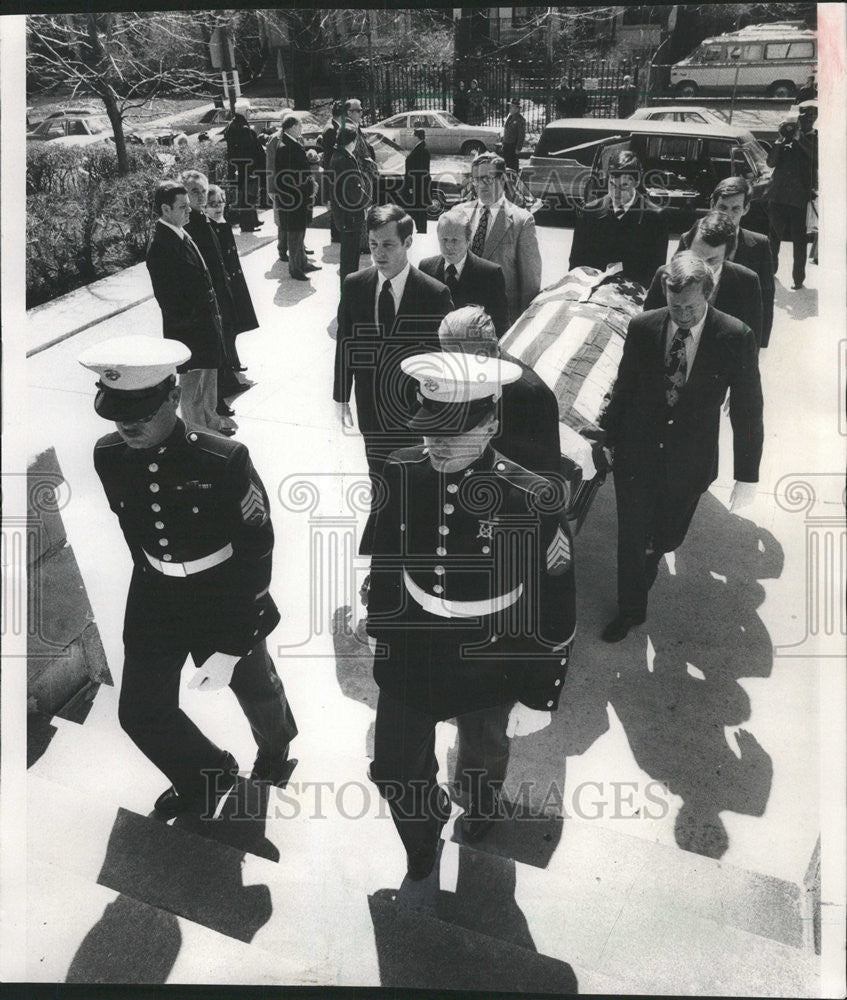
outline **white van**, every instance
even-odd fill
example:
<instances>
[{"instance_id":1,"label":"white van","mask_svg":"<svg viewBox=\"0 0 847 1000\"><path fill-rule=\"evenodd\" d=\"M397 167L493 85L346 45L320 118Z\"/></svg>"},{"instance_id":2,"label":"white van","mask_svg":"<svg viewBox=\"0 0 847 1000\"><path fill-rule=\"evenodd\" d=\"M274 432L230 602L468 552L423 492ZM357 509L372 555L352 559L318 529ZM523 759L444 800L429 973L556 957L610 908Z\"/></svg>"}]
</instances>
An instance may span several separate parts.
<instances>
[{"instance_id":1,"label":"white van","mask_svg":"<svg viewBox=\"0 0 847 1000\"><path fill-rule=\"evenodd\" d=\"M706 39L687 57L671 67L670 78L671 89L680 97L693 97L702 93L729 94L735 89L744 94L764 94L771 97L792 98L817 68L817 43L816 32L807 28L802 22L781 22L772 24L750 26L738 31Z\"/></svg>"}]
</instances>

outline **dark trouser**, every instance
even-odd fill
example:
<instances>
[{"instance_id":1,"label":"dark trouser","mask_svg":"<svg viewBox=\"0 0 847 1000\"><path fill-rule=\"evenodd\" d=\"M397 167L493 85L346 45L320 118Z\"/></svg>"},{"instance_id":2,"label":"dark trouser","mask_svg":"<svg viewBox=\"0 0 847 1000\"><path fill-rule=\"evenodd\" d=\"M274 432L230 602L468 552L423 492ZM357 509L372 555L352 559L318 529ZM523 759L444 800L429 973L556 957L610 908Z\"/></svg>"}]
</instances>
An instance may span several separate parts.
<instances>
[{"instance_id":1,"label":"dark trouser","mask_svg":"<svg viewBox=\"0 0 847 1000\"><path fill-rule=\"evenodd\" d=\"M222 750L209 740L179 707L179 688L181 668L190 652L196 666L200 666L214 652L209 649L177 649L165 652L152 652L126 646L119 706L119 723L140 750L167 776L180 796L207 802L206 780L203 773L220 767ZM276 759L283 756L288 745L297 733L297 726L264 640L236 664L230 685L251 727L260 754Z\"/></svg>"},{"instance_id":2,"label":"dark trouser","mask_svg":"<svg viewBox=\"0 0 847 1000\"><path fill-rule=\"evenodd\" d=\"M655 580L662 555L676 549L684 539L700 498L700 493L693 495L674 488L666 475L648 481L614 473L618 520L617 581L619 614L645 618L649 590Z\"/></svg>"},{"instance_id":3,"label":"dark trouser","mask_svg":"<svg viewBox=\"0 0 847 1000\"><path fill-rule=\"evenodd\" d=\"M517 152L517 143L503 143L503 150L502 155L505 162L505 166L516 171L519 169L519 162Z\"/></svg>"},{"instance_id":4,"label":"dark trouser","mask_svg":"<svg viewBox=\"0 0 847 1000\"><path fill-rule=\"evenodd\" d=\"M340 282L342 287L346 276L359 270L360 250L360 239L361 229L358 227L351 230L343 230L339 232L340 246L340 265L339 272Z\"/></svg>"},{"instance_id":5,"label":"dark trouser","mask_svg":"<svg viewBox=\"0 0 847 1000\"><path fill-rule=\"evenodd\" d=\"M243 232L255 229L258 225L258 215L256 210L259 204L259 189L258 178L254 176L245 163L241 162L234 162L230 164L231 172L234 168L236 184L235 196L230 207L229 217L231 222L240 226Z\"/></svg>"},{"instance_id":6,"label":"dark trouser","mask_svg":"<svg viewBox=\"0 0 847 1000\"><path fill-rule=\"evenodd\" d=\"M793 246L793 259L792 276L794 284L802 284L805 279L807 251L806 214L807 208L771 202L768 205L769 227L769 242L775 273L778 268L778 260L780 244L783 240L790 240Z\"/></svg>"},{"instance_id":7,"label":"dark trouser","mask_svg":"<svg viewBox=\"0 0 847 1000\"><path fill-rule=\"evenodd\" d=\"M396 700L381 692L378 701L375 726L374 757L370 776L389 805L395 825L408 854L426 853L436 845L441 821L447 819L438 810L437 761L435 755L435 727L439 719ZM510 742L505 735L511 703L456 717L459 739L456 780L470 796L475 807L482 812L490 811L503 783L508 765Z\"/></svg>"},{"instance_id":8,"label":"dark trouser","mask_svg":"<svg viewBox=\"0 0 847 1000\"><path fill-rule=\"evenodd\" d=\"M288 231L281 226L281 218L279 210L275 210L275 219L277 227L277 243L278 253L280 257L287 255L288 251Z\"/></svg>"},{"instance_id":9,"label":"dark trouser","mask_svg":"<svg viewBox=\"0 0 847 1000\"><path fill-rule=\"evenodd\" d=\"M307 259L304 251L305 229L300 230L288 230L289 273L293 276L303 276L306 272Z\"/></svg>"}]
</instances>

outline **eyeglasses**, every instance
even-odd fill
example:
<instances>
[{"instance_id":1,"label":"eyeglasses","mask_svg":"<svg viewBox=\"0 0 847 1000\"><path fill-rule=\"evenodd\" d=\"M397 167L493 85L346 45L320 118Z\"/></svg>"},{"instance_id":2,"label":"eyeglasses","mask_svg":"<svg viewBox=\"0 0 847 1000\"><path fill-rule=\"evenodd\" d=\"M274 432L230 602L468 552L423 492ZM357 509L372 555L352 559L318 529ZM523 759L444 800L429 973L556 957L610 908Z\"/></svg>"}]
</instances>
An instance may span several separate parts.
<instances>
[{"instance_id":1,"label":"eyeglasses","mask_svg":"<svg viewBox=\"0 0 847 1000\"><path fill-rule=\"evenodd\" d=\"M486 185L484 186L492 185L501 180L500 175L493 174L495 175L487 175L477 176L473 178L473 182L478 185Z\"/></svg>"}]
</instances>

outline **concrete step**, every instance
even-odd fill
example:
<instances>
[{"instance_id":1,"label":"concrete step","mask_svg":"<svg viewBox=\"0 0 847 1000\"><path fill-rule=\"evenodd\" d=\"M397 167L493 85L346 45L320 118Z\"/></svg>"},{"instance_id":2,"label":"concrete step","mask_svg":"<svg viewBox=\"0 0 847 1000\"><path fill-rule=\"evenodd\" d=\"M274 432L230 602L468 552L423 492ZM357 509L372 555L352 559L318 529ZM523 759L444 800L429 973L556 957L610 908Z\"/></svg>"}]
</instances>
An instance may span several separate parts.
<instances>
[{"instance_id":1,"label":"concrete step","mask_svg":"<svg viewBox=\"0 0 847 1000\"><path fill-rule=\"evenodd\" d=\"M300 971L283 951L274 955L71 873L65 867L31 859L27 869L27 940L28 950L26 980L32 982L109 983L189 983L224 985L248 982L256 985L297 984Z\"/></svg>"}]
</instances>

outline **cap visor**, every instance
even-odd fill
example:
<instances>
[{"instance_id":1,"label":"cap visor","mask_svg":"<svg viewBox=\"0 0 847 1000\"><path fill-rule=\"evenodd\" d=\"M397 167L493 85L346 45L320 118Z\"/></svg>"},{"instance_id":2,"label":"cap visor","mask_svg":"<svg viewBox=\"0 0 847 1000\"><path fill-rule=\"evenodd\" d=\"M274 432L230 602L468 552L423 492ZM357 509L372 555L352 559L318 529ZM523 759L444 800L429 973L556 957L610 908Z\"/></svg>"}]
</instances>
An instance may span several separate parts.
<instances>
[{"instance_id":1,"label":"cap visor","mask_svg":"<svg viewBox=\"0 0 847 1000\"><path fill-rule=\"evenodd\" d=\"M127 397L127 393L100 389L97 394L94 405L96 413L105 419L122 422L126 422L150 416L158 409L169 394L170 386L151 395L139 397Z\"/></svg>"},{"instance_id":2,"label":"cap visor","mask_svg":"<svg viewBox=\"0 0 847 1000\"><path fill-rule=\"evenodd\" d=\"M412 416L408 423L409 428L424 435L455 436L465 433L470 430L478 424L489 407L481 408L471 407L461 403L457 404L445 404L439 407L437 411L422 407Z\"/></svg>"}]
</instances>

